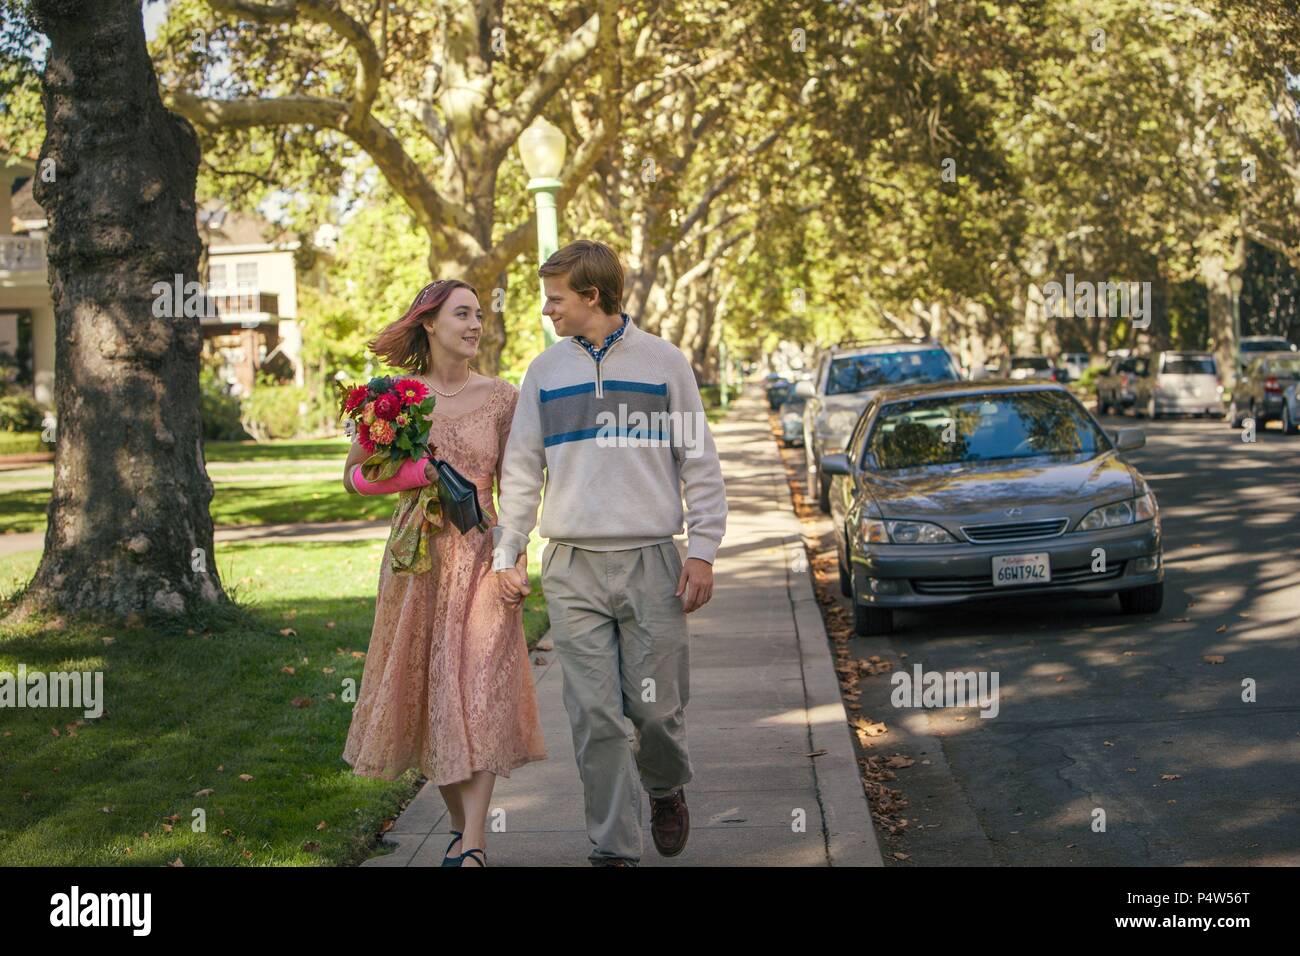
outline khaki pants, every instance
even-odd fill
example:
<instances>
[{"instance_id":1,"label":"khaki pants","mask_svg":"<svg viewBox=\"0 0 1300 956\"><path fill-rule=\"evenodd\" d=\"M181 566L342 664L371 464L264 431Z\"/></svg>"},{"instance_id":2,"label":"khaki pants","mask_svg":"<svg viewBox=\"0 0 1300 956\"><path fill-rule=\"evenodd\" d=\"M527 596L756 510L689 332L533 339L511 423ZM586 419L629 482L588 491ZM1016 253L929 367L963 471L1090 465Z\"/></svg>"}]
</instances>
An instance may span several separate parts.
<instances>
[{"instance_id":1,"label":"khaki pants","mask_svg":"<svg viewBox=\"0 0 1300 956\"><path fill-rule=\"evenodd\" d=\"M584 788L586 823L593 848L590 858L617 857L639 862L642 848L642 803L638 781L652 797L664 796L693 778L687 749L684 710L689 694L689 641L681 599L675 593L683 562L673 542L615 551L590 551L551 541L542 556L542 583L550 618L551 634L563 671L563 697L570 720L577 765ZM624 716L630 719L635 732L630 743Z\"/></svg>"}]
</instances>

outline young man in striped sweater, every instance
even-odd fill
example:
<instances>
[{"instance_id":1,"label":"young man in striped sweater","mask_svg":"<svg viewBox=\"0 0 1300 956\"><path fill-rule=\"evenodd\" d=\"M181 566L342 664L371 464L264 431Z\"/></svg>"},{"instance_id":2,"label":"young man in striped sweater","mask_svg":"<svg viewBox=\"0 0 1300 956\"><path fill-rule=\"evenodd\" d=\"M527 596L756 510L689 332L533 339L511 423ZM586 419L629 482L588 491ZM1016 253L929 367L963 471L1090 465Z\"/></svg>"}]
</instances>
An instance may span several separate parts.
<instances>
[{"instance_id":1,"label":"young man in striped sweater","mask_svg":"<svg viewBox=\"0 0 1300 956\"><path fill-rule=\"evenodd\" d=\"M505 601L518 602L528 593L527 579L513 565L525 548L542 500L540 534L550 540L542 556L542 579L584 793L592 865L635 866L642 855L640 786L650 797L652 838L659 853L674 857L685 848L690 826L683 787L693 776L686 744L684 709L689 697L689 647L685 617L712 598L713 563L725 529L727 505L720 465L692 369L681 350L636 326L622 309L623 271L615 252L601 243L583 240L560 249L541 268L548 314L560 339L533 360L525 374L503 460L493 564ZM687 556L683 563L674 541L686 518ZM635 727L634 744L628 747L625 715Z\"/></svg>"}]
</instances>

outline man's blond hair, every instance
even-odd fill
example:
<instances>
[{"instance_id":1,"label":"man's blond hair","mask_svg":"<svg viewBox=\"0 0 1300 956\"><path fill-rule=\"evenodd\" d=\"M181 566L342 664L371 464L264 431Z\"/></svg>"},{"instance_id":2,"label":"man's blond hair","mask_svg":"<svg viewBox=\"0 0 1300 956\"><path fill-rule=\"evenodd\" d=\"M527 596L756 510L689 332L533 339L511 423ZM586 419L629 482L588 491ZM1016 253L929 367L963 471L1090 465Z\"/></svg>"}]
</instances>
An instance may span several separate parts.
<instances>
[{"instance_id":1,"label":"man's blond hair","mask_svg":"<svg viewBox=\"0 0 1300 956\"><path fill-rule=\"evenodd\" d=\"M595 240L577 240L565 246L550 256L539 269L539 277L567 277L568 284L575 292L585 296L595 289L599 294L598 303L602 311L609 315L621 314L624 283L624 270L615 252L608 246Z\"/></svg>"}]
</instances>

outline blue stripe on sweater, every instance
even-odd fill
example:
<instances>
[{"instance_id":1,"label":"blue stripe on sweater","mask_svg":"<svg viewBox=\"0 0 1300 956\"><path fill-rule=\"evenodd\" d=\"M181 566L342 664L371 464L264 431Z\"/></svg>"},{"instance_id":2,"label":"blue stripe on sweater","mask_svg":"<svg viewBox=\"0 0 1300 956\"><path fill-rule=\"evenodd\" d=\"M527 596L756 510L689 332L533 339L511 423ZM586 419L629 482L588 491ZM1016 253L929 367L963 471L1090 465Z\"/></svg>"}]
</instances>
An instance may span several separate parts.
<instances>
[{"instance_id":1,"label":"blue stripe on sweater","mask_svg":"<svg viewBox=\"0 0 1300 956\"><path fill-rule=\"evenodd\" d=\"M651 383L628 380L605 380L603 384L605 391L615 391L636 392L667 396L667 383ZM589 382L555 389L539 389L540 402L544 403L569 396L594 392L595 382Z\"/></svg>"},{"instance_id":2,"label":"blue stripe on sweater","mask_svg":"<svg viewBox=\"0 0 1300 956\"><path fill-rule=\"evenodd\" d=\"M604 431L605 437L624 436L641 439L656 439L662 442L668 442L670 437L659 431L652 431L637 428L623 429L592 428L567 432L549 436L544 439L544 447L549 447L557 444L595 438Z\"/></svg>"},{"instance_id":3,"label":"blue stripe on sweater","mask_svg":"<svg viewBox=\"0 0 1300 956\"><path fill-rule=\"evenodd\" d=\"M539 389L541 403L573 395L595 391L595 382L563 387L549 390Z\"/></svg>"}]
</instances>

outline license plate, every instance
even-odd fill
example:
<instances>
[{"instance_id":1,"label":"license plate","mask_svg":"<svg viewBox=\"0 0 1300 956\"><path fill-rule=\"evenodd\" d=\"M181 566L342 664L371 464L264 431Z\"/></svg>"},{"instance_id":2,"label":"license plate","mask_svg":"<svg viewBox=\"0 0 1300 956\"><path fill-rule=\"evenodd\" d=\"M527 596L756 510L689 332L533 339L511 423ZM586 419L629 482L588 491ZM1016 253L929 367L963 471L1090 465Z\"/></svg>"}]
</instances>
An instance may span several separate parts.
<instances>
[{"instance_id":1,"label":"license plate","mask_svg":"<svg viewBox=\"0 0 1300 956\"><path fill-rule=\"evenodd\" d=\"M1002 556L993 556L992 561L993 585L996 587L1046 583L1051 581L1049 553L1029 554Z\"/></svg>"}]
</instances>

